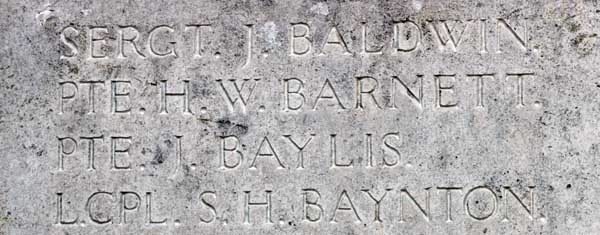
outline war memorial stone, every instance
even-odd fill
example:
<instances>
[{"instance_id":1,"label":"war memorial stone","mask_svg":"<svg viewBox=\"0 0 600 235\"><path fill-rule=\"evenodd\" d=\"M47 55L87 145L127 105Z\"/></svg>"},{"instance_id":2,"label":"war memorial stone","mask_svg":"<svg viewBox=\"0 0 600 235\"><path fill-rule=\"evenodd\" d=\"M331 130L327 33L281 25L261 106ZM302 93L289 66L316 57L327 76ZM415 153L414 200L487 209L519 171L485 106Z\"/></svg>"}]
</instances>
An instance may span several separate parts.
<instances>
[{"instance_id":1,"label":"war memorial stone","mask_svg":"<svg viewBox=\"0 0 600 235\"><path fill-rule=\"evenodd\" d=\"M600 102L600 2L587 0L455 0L335 1L257 0L235 1L185 0L178 1L4 0L0 4L0 95L0 178L0 234L598 234L600 227Z\"/></svg>"}]
</instances>

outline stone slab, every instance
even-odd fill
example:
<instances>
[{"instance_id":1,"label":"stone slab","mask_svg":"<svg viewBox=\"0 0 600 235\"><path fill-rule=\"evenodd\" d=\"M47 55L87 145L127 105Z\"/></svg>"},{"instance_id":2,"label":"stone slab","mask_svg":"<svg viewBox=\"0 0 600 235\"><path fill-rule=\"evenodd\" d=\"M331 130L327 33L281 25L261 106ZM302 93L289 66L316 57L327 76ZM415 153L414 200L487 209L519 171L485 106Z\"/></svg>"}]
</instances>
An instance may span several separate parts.
<instances>
[{"instance_id":1,"label":"stone slab","mask_svg":"<svg viewBox=\"0 0 600 235\"><path fill-rule=\"evenodd\" d=\"M28 1L5 0L0 6L0 78L0 134L1 140L0 189L0 234L596 234L600 225L598 171L600 149L599 116L600 81L598 32L600 5L597 1L569 0L432 1L428 0L368 1L158 1Z\"/></svg>"}]
</instances>

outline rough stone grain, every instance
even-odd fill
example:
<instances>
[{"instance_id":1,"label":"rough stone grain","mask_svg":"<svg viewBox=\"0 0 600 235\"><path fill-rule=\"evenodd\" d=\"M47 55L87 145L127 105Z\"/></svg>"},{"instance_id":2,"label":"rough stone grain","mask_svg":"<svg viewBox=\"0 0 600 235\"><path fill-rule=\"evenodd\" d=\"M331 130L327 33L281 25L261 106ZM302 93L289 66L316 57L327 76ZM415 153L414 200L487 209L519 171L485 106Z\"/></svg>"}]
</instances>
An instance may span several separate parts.
<instances>
[{"instance_id":1,"label":"rough stone grain","mask_svg":"<svg viewBox=\"0 0 600 235\"><path fill-rule=\"evenodd\" d=\"M597 234L600 226L599 146L600 50L597 42L600 19L600 2L579 0L479 0L459 1L409 0L387 1L211 1L205 0L157 1L69 1L5 0L0 3L0 131L0 234Z\"/></svg>"}]
</instances>

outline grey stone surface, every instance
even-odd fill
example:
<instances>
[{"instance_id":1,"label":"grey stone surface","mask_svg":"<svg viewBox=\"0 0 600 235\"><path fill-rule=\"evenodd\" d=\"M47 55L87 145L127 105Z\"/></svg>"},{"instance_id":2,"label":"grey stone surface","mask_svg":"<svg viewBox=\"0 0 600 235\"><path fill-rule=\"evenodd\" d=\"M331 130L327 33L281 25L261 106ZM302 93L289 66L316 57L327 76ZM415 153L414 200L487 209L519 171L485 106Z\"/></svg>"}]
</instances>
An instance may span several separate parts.
<instances>
[{"instance_id":1,"label":"grey stone surface","mask_svg":"<svg viewBox=\"0 0 600 235\"><path fill-rule=\"evenodd\" d=\"M578 0L516 1L440 1L426 0L382 1L70 1L3 0L0 6L0 95L0 152L0 234L597 234L600 218L598 178L600 95L598 33L600 2Z\"/></svg>"}]
</instances>

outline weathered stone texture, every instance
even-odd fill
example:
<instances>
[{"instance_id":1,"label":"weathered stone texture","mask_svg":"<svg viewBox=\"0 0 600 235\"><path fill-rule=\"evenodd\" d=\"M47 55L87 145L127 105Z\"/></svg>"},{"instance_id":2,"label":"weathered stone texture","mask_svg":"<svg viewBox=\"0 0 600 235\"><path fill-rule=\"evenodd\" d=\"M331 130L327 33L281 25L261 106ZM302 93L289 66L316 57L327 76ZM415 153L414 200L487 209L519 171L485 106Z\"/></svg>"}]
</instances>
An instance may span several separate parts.
<instances>
[{"instance_id":1,"label":"weathered stone texture","mask_svg":"<svg viewBox=\"0 0 600 235\"><path fill-rule=\"evenodd\" d=\"M0 154L0 233L7 234L596 234L600 225L599 180L600 55L597 42L600 14L600 2L575 0L520 1L512 0L450 1L416 0L382 1L33 1L4 0L0 5L0 96Z\"/></svg>"}]
</instances>

